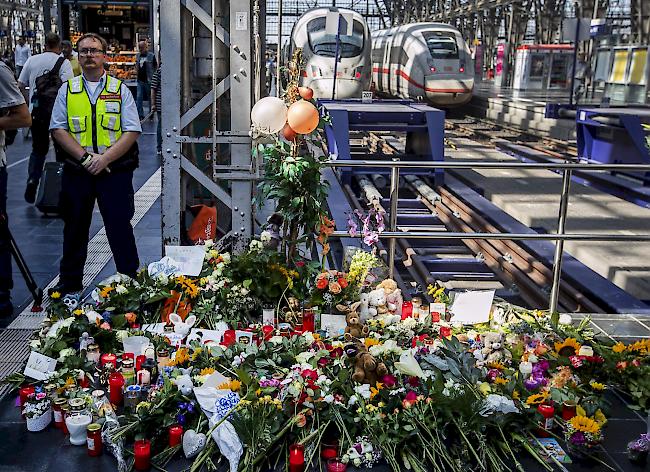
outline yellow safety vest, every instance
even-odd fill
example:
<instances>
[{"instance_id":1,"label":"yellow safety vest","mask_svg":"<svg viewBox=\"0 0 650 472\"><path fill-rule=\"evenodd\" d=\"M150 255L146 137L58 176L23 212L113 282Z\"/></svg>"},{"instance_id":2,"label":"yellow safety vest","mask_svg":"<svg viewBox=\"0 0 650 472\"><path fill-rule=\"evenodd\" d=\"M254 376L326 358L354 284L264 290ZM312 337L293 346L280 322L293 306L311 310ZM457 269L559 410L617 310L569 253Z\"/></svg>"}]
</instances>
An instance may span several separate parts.
<instances>
[{"instance_id":1,"label":"yellow safety vest","mask_svg":"<svg viewBox=\"0 0 650 472\"><path fill-rule=\"evenodd\" d=\"M121 118L122 99L121 94L121 81L117 79L107 75L105 85L95 104L92 104L84 85L81 75L68 80L67 99L68 131L71 135L87 152L103 153L119 139L122 133Z\"/></svg>"}]
</instances>

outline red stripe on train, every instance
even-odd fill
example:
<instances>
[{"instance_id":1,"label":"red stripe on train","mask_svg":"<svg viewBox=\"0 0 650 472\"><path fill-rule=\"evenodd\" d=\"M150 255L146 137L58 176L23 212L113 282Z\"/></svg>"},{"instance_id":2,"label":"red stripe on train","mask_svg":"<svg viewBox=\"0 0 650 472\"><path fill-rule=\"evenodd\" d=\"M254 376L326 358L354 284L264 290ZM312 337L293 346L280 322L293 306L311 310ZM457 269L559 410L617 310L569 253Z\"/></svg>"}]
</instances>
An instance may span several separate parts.
<instances>
[{"instance_id":1,"label":"red stripe on train","mask_svg":"<svg viewBox=\"0 0 650 472\"><path fill-rule=\"evenodd\" d=\"M404 78L409 82L416 87L424 90L428 92L439 93L466 93L471 91L471 89L461 88L463 89L457 89L435 88L425 87L412 79L410 76L403 71L398 69L396 73ZM373 67L373 72L385 74L389 74L390 70L389 69Z\"/></svg>"}]
</instances>

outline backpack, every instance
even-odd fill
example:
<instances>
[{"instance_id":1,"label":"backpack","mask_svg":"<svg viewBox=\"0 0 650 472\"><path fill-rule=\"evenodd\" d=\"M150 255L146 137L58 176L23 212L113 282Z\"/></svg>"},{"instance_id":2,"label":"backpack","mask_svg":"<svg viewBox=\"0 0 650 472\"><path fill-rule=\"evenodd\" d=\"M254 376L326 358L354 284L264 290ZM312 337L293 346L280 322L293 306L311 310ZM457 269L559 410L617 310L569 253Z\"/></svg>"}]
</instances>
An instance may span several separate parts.
<instances>
[{"instance_id":1,"label":"backpack","mask_svg":"<svg viewBox=\"0 0 650 472\"><path fill-rule=\"evenodd\" d=\"M58 74L65 58L59 57L54 67L48 72L38 77L35 82L35 89L32 98L33 107L32 114L32 119L41 123L49 123L57 94L63 82Z\"/></svg>"}]
</instances>

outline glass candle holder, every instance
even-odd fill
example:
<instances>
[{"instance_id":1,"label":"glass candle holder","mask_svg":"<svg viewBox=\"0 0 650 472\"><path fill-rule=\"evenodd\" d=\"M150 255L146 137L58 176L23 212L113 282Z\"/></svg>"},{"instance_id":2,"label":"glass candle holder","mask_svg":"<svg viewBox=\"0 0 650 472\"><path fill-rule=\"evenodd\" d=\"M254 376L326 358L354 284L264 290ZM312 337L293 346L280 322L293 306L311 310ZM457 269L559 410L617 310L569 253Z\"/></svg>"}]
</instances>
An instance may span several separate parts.
<instances>
[{"instance_id":1,"label":"glass candle holder","mask_svg":"<svg viewBox=\"0 0 650 472\"><path fill-rule=\"evenodd\" d=\"M304 472L305 468L304 446L301 444L292 444L289 448L289 472Z\"/></svg>"},{"instance_id":2,"label":"glass candle holder","mask_svg":"<svg viewBox=\"0 0 650 472\"><path fill-rule=\"evenodd\" d=\"M338 441L329 441L321 443L321 458L327 460L335 458L338 456Z\"/></svg>"},{"instance_id":3,"label":"glass candle holder","mask_svg":"<svg viewBox=\"0 0 650 472\"><path fill-rule=\"evenodd\" d=\"M120 372L114 372L110 374L109 381L109 397L110 401L113 405L118 406L122 404L123 396L124 378Z\"/></svg>"},{"instance_id":4,"label":"glass candle holder","mask_svg":"<svg viewBox=\"0 0 650 472\"><path fill-rule=\"evenodd\" d=\"M181 444L182 440L183 430L183 426L176 424L171 426L170 426L168 431L169 437L169 447L173 447Z\"/></svg>"},{"instance_id":5,"label":"glass candle holder","mask_svg":"<svg viewBox=\"0 0 650 472\"><path fill-rule=\"evenodd\" d=\"M117 356L114 354L110 353L106 353L101 356L101 365L102 367L109 363L113 365L113 368L117 368Z\"/></svg>"},{"instance_id":6,"label":"glass candle holder","mask_svg":"<svg viewBox=\"0 0 650 472\"><path fill-rule=\"evenodd\" d=\"M149 440L141 440L135 441L134 446L134 456L135 460L134 465L134 469L138 471L145 471L149 470L150 466L151 452L151 444Z\"/></svg>"},{"instance_id":7,"label":"glass candle holder","mask_svg":"<svg viewBox=\"0 0 650 472\"><path fill-rule=\"evenodd\" d=\"M327 472L346 472L347 466L348 465L344 463L338 458L332 458L327 461Z\"/></svg>"}]
</instances>

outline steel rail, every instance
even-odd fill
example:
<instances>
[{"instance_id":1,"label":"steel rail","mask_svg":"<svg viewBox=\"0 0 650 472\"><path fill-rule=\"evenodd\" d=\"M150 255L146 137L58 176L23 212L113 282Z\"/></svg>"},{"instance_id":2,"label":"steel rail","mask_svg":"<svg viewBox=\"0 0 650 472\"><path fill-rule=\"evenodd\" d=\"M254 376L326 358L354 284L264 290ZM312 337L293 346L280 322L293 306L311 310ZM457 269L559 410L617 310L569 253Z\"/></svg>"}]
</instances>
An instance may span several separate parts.
<instances>
[{"instance_id":1,"label":"steel rail","mask_svg":"<svg viewBox=\"0 0 650 472\"><path fill-rule=\"evenodd\" d=\"M340 167L355 168L393 168L438 169L526 169L549 170L581 170L604 171L650 171L650 164L599 164L577 163L544 163L510 162L497 161L491 162L453 161L414 161L364 160L327 160L322 165L336 168Z\"/></svg>"}]
</instances>

